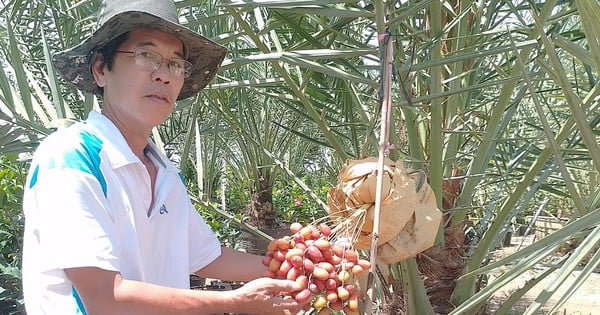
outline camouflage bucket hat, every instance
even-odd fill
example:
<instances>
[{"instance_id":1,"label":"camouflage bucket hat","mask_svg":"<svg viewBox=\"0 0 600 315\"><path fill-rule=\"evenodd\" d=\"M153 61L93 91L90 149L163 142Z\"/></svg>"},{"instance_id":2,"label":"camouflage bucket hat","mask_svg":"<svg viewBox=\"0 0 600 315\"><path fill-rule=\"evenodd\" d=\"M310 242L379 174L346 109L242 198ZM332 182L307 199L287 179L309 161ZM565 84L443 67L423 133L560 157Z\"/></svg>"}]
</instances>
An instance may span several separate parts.
<instances>
[{"instance_id":1,"label":"camouflage bucket hat","mask_svg":"<svg viewBox=\"0 0 600 315\"><path fill-rule=\"evenodd\" d=\"M194 95L204 88L214 77L226 54L225 48L191 30L180 25L175 4L172 0L103 0L101 7L96 28L92 35L76 46L53 55L53 62L61 77L82 91L100 95L102 91L96 84L90 70L90 63L97 49L122 34L135 29L154 29L170 34L180 39L184 45L187 58L193 65L191 76L186 79L177 100L184 99Z\"/></svg>"}]
</instances>

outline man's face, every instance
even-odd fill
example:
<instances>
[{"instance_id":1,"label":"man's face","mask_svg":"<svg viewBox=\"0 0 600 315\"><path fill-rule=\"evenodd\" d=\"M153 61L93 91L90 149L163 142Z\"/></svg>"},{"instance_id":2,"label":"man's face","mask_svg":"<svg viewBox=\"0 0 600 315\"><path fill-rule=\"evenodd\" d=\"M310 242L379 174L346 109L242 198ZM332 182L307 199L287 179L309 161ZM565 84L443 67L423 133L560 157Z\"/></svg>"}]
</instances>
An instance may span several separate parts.
<instances>
[{"instance_id":1,"label":"man's face","mask_svg":"<svg viewBox=\"0 0 600 315\"><path fill-rule=\"evenodd\" d=\"M184 82L184 77L175 75L169 70L168 59L177 58L183 58L183 45L180 40L168 34L159 31L149 30L136 30L131 32L127 40L119 46L112 69L109 71L103 63L99 70L96 66L96 81L104 90L104 97L103 112L120 127L133 128L141 132L147 132L164 121L171 113ZM158 69L154 70L136 63L136 58L132 52L155 52L164 58Z\"/></svg>"}]
</instances>

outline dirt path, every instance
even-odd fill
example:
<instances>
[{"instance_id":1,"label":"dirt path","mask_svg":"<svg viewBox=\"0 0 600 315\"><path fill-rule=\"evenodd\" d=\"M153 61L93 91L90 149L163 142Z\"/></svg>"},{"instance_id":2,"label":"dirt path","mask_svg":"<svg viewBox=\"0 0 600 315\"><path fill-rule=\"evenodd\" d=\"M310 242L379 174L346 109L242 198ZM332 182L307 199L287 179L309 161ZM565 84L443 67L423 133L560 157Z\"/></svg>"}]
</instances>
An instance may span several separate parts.
<instances>
[{"instance_id":1,"label":"dirt path","mask_svg":"<svg viewBox=\"0 0 600 315\"><path fill-rule=\"evenodd\" d=\"M572 274L552 296L549 300L537 314L552 315L600 315L600 273L596 272L592 273L586 280L569 299L569 300L553 313L549 312L558 301L558 299L574 281L581 272L577 271ZM515 291L524 285L527 280L531 279L547 270L547 266L539 265L532 269L502 288L498 293L494 295L490 301L490 314L494 314L495 310ZM515 315L522 314L530 304L557 276L557 272L554 272L532 288L513 308L510 314ZM512 237L511 246L503 248L497 251L497 257L503 257L515 252L521 242L522 237ZM523 241L523 246L530 244L534 236L530 236ZM499 272L491 275L492 277L501 275Z\"/></svg>"}]
</instances>

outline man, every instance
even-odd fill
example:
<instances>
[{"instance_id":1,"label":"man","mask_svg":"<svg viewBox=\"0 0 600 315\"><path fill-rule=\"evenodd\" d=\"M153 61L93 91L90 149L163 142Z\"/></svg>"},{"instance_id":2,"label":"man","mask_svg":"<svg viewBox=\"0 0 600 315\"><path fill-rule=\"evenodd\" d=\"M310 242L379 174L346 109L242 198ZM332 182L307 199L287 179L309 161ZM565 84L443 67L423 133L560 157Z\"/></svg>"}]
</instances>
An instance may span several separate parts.
<instances>
[{"instance_id":1,"label":"man","mask_svg":"<svg viewBox=\"0 0 600 315\"><path fill-rule=\"evenodd\" d=\"M24 208L26 220L24 242L23 279L26 310L29 315L46 314L145 314L210 314L227 312L261 314L291 314L303 307L293 300L280 297L279 292L290 292L300 289L294 281L260 278L265 269L260 257L221 247L218 240L193 207L177 170L149 138L152 129L163 122L173 110L175 101L195 95L213 78L226 53L224 48L179 25L175 5L171 0L105 0L102 5L97 30L79 45L54 56L54 63L61 76L81 90L102 96L102 113L91 112L87 120L57 131L42 143L34 156L25 189ZM238 290L214 292L188 289L190 273L218 279L249 281Z\"/></svg>"}]
</instances>

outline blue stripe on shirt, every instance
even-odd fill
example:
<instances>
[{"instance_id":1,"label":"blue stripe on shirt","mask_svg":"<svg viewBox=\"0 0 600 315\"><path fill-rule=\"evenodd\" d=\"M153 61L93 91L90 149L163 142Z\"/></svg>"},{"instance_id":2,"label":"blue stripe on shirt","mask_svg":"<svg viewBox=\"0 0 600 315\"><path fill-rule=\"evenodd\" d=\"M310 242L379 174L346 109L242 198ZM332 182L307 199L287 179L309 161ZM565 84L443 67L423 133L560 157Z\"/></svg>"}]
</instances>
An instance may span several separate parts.
<instances>
[{"instance_id":1,"label":"blue stripe on shirt","mask_svg":"<svg viewBox=\"0 0 600 315\"><path fill-rule=\"evenodd\" d=\"M72 287L72 294L75 299L77 303L78 309L76 314L88 315L87 314L85 308L78 293L74 287Z\"/></svg>"},{"instance_id":2,"label":"blue stripe on shirt","mask_svg":"<svg viewBox=\"0 0 600 315\"><path fill-rule=\"evenodd\" d=\"M98 181L102 189L105 197L107 192L106 181L100 169L101 158L99 154L102 148L102 141L95 135L83 129L78 135L79 143L74 144L69 141L56 141L51 144L55 146L61 144L69 147L62 150L58 147L58 152L62 152L62 155L57 155L49 157L46 161L46 165L47 169L51 169L60 167L79 170L94 176ZM35 185L40 175L40 164L34 166L29 186L30 189Z\"/></svg>"}]
</instances>

